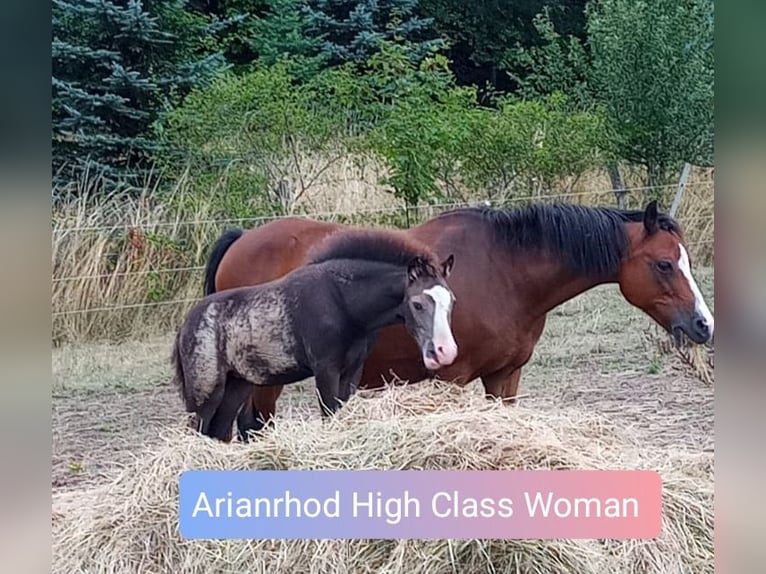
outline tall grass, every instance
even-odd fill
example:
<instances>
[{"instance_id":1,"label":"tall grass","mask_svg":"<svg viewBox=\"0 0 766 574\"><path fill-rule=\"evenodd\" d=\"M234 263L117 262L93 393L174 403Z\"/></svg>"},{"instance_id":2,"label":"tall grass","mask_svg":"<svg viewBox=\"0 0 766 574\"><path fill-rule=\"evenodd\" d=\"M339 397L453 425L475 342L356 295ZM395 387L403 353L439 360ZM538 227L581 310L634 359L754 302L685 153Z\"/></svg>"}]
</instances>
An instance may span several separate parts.
<instances>
[{"instance_id":1,"label":"tall grass","mask_svg":"<svg viewBox=\"0 0 766 574\"><path fill-rule=\"evenodd\" d=\"M157 177L137 193L104 195L99 192L98 177L91 175L78 182L72 199L53 202L52 293L54 343L87 339L114 340L142 337L176 328L192 301L202 296L203 268L211 245L226 227L251 228L271 218L248 209L249 218L231 218L221 211L215 195L226 192L225 173L211 190L194 189L188 178L182 176L169 188L160 189ZM291 207L290 212L345 223L406 227L432 217L450 205L407 208L380 183L382 170L373 160L348 157L336 162ZM711 265L713 253L713 193L711 173L694 172L677 216L685 228L694 264ZM569 193L557 199L593 205L610 205L614 203L606 173L591 173L575 182L562 182L561 188ZM629 196L629 206L639 208L645 199L639 190ZM553 201L557 196L514 198L509 206L532 200ZM637 187L638 175L626 174L626 187ZM675 189L667 188L662 204L669 207Z\"/></svg>"}]
</instances>

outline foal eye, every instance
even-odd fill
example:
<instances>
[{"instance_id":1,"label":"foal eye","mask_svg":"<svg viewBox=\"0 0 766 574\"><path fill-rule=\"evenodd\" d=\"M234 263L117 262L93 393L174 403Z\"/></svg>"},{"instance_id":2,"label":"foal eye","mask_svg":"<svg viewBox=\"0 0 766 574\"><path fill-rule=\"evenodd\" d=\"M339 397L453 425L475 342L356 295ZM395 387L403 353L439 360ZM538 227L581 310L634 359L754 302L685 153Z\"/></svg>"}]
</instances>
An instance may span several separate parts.
<instances>
[{"instance_id":1,"label":"foal eye","mask_svg":"<svg viewBox=\"0 0 766 574\"><path fill-rule=\"evenodd\" d=\"M423 306L422 304L418 302L414 302L413 305L414 309L418 311L422 311L423 310Z\"/></svg>"},{"instance_id":2,"label":"foal eye","mask_svg":"<svg viewBox=\"0 0 766 574\"><path fill-rule=\"evenodd\" d=\"M669 273L673 270L673 266L671 262L664 260L656 262L656 266L659 271L663 273Z\"/></svg>"}]
</instances>

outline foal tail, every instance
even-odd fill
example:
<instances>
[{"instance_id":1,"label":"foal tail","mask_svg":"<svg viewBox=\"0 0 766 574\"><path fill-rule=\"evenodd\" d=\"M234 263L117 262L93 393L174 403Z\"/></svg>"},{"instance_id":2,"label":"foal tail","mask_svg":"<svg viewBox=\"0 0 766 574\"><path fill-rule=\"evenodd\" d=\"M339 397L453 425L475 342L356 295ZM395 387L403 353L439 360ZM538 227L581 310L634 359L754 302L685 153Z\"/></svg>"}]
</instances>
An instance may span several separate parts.
<instances>
[{"instance_id":1,"label":"foal tail","mask_svg":"<svg viewBox=\"0 0 766 574\"><path fill-rule=\"evenodd\" d=\"M215 293L215 278L218 268L223 257L229 248L244 232L242 229L234 228L232 229L227 229L218 239L213 246L207 262L205 270L204 291L205 296Z\"/></svg>"},{"instance_id":2,"label":"foal tail","mask_svg":"<svg viewBox=\"0 0 766 574\"><path fill-rule=\"evenodd\" d=\"M171 361L174 371L173 380L173 384L178 391L188 410L190 406L190 398L187 392L186 383L182 362L180 356L179 344L181 335L180 330L175 339L173 347Z\"/></svg>"}]
</instances>

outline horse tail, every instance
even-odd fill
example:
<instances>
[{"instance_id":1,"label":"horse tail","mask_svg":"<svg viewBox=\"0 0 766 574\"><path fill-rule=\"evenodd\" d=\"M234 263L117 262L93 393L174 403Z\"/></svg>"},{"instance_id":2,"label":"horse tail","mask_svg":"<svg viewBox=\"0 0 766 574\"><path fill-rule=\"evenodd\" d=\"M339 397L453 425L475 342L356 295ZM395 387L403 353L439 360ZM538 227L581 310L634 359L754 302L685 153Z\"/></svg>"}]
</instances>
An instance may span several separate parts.
<instances>
[{"instance_id":1,"label":"horse tail","mask_svg":"<svg viewBox=\"0 0 766 574\"><path fill-rule=\"evenodd\" d=\"M204 291L205 296L215 293L215 277L220 263L228 249L235 241L241 237L244 232L242 229L235 228L231 229L227 229L218 239L213 246L207 262L205 270Z\"/></svg>"}]
</instances>

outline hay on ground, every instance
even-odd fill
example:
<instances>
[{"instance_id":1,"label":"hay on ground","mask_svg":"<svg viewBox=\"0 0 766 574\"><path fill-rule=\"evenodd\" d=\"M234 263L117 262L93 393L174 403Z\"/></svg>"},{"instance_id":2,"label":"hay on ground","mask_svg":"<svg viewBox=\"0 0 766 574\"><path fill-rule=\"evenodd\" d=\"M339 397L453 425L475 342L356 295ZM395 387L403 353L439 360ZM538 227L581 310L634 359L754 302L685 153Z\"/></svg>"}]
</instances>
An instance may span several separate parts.
<instances>
[{"instance_id":1,"label":"hay on ground","mask_svg":"<svg viewBox=\"0 0 766 574\"><path fill-rule=\"evenodd\" d=\"M440 572L576 573L713 572L713 454L647 446L599 414L565 408L542 410L521 405L510 408L451 385L423 383L355 397L332 421L279 419L274 429L250 444L223 444L195 435L181 427L169 430L160 447L143 454L110 484L54 497L53 541L54 573L107 572L184 573L221 572L359 573ZM323 541L187 541L177 531L177 491L180 472L191 469L654 469L663 476L664 522L661 538L647 541L489 541L485 540L401 541L397 540Z\"/></svg>"}]
</instances>

